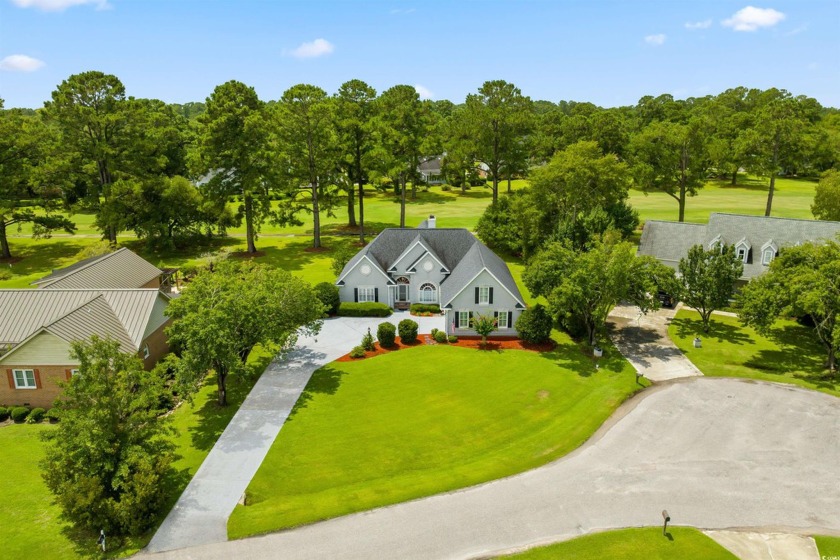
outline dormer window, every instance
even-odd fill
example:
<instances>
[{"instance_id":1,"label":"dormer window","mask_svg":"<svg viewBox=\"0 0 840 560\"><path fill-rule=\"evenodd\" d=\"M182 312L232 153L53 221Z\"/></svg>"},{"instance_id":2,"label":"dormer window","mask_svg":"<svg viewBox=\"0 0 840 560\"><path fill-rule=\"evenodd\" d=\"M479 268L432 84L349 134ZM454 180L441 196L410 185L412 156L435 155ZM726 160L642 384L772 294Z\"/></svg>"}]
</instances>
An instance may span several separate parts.
<instances>
[{"instance_id":1,"label":"dormer window","mask_svg":"<svg viewBox=\"0 0 840 560\"><path fill-rule=\"evenodd\" d=\"M720 233L708 244L708 250L710 251L717 247L723 252L724 243L722 239Z\"/></svg>"},{"instance_id":2,"label":"dormer window","mask_svg":"<svg viewBox=\"0 0 840 560\"><path fill-rule=\"evenodd\" d=\"M761 252L762 256L762 265L767 266L769 265L778 253L778 248L772 240L770 240L762 246Z\"/></svg>"},{"instance_id":3,"label":"dormer window","mask_svg":"<svg viewBox=\"0 0 840 560\"><path fill-rule=\"evenodd\" d=\"M738 259L747 265L749 254L751 247L750 243L745 239L747 238L743 238L735 245L735 251Z\"/></svg>"}]
</instances>

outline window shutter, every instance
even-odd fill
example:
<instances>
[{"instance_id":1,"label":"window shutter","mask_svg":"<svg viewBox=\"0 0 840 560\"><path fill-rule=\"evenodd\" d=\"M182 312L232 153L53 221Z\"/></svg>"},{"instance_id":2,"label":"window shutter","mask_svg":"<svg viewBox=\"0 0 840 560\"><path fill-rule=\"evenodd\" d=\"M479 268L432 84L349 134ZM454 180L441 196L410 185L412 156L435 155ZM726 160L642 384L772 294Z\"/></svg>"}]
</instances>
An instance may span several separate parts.
<instances>
[{"instance_id":1,"label":"window shutter","mask_svg":"<svg viewBox=\"0 0 840 560\"><path fill-rule=\"evenodd\" d=\"M508 317L507 328L514 328L513 323L513 318L512 320L513 312L511 311L509 312L508 313Z\"/></svg>"},{"instance_id":2,"label":"window shutter","mask_svg":"<svg viewBox=\"0 0 840 560\"><path fill-rule=\"evenodd\" d=\"M471 311L469 312L469 316L468 327L471 328L472 328L473 324L473 312Z\"/></svg>"},{"instance_id":3,"label":"window shutter","mask_svg":"<svg viewBox=\"0 0 840 560\"><path fill-rule=\"evenodd\" d=\"M478 304L479 302L479 292L480 288L479 287L475 287L475 304Z\"/></svg>"},{"instance_id":4,"label":"window shutter","mask_svg":"<svg viewBox=\"0 0 840 560\"><path fill-rule=\"evenodd\" d=\"M42 387L39 369L34 369L34 375L36 387L36 389L41 389Z\"/></svg>"},{"instance_id":5,"label":"window shutter","mask_svg":"<svg viewBox=\"0 0 840 560\"><path fill-rule=\"evenodd\" d=\"M66 379L67 381L71 380L72 376L72 370L70 369L65 369L65 373Z\"/></svg>"},{"instance_id":6,"label":"window shutter","mask_svg":"<svg viewBox=\"0 0 840 560\"><path fill-rule=\"evenodd\" d=\"M12 369L6 369L6 371L8 379L9 387L14 390L15 386L14 381L14 377Z\"/></svg>"},{"instance_id":7,"label":"window shutter","mask_svg":"<svg viewBox=\"0 0 840 560\"><path fill-rule=\"evenodd\" d=\"M374 300L375 302L379 302L378 293L378 288L377 286L374 290Z\"/></svg>"},{"instance_id":8,"label":"window shutter","mask_svg":"<svg viewBox=\"0 0 840 560\"><path fill-rule=\"evenodd\" d=\"M490 287L489 290L489 304L493 304L493 287Z\"/></svg>"},{"instance_id":9,"label":"window shutter","mask_svg":"<svg viewBox=\"0 0 840 560\"><path fill-rule=\"evenodd\" d=\"M494 319L498 319L499 313L498 311L494 311Z\"/></svg>"},{"instance_id":10,"label":"window shutter","mask_svg":"<svg viewBox=\"0 0 840 560\"><path fill-rule=\"evenodd\" d=\"M354 288L354 302L358 302L358 288Z\"/></svg>"}]
</instances>

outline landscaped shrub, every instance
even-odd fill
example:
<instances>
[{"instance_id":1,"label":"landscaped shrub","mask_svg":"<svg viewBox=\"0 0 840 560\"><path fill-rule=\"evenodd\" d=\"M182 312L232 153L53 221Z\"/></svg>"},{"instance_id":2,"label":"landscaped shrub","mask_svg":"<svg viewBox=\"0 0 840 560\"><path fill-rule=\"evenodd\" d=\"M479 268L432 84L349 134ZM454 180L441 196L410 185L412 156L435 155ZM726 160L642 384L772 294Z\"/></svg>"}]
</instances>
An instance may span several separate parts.
<instances>
[{"instance_id":1,"label":"landscaped shrub","mask_svg":"<svg viewBox=\"0 0 840 560\"><path fill-rule=\"evenodd\" d=\"M0 422L7 420L9 418L10 412L8 408L4 407L0 407Z\"/></svg>"},{"instance_id":2,"label":"landscaped shrub","mask_svg":"<svg viewBox=\"0 0 840 560\"><path fill-rule=\"evenodd\" d=\"M45 419L52 423L58 422L60 418L59 410L55 408L52 408L47 411L45 415Z\"/></svg>"},{"instance_id":3,"label":"landscaped shrub","mask_svg":"<svg viewBox=\"0 0 840 560\"><path fill-rule=\"evenodd\" d=\"M188 263L183 265L179 268L179 272L184 279L189 279L197 275L200 269L198 265L194 263Z\"/></svg>"},{"instance_id":4,"label":"landscaped shrub","mask_svg":"<svg viewBox=\"0 0 840 560\"><path fill-rule=\"evenodd\" d=\"M381 346L386 347L393 347L395 343L396 333L396 326L389 322L383 322L378 325L377 333L377 337Z\"/></svg>"},{"instance_id":5,"label":"landscaped shrub","mask_svg":"<svg viewBox=\"0 0 840 560\"><path fill-rule=\"evenodd\" d=\"M410 305L410 312L414 314L428 313L439 314L441 311L439 305L435 304L424 304L416 303Z\"/></svg>"},{"instance_id":6,"label":"landscaped shrub","mask_svg":"<svg viewBox=\"0 0 840 560\"><path fill-rule=\"evenodd\" d=\"M43 420L46 413L46 409L38 407L33 409L29 414L27 418L27 423L34 424L39 423Z\"/></svg>"},{"instance_id":7,"label":"landscaped shrub","mask_svg":"<svg viewBox=\"0 0 840 560\"><path fill-rule=\"evenodd\" d=\"M366 351L375 351L375 339L368 327L367 333L363 336L362 340L361 345Z\"/></svg>"},{"instance_id":8,"label":"landscaped shrub","mask_svg":"<svg viewBox=\"0 0 840 560\"><path fill-rule=\"evenodd\" d=\"M537 344L545 342L550 338L553 322L551 317L542 304L536 304L536 305L523 311L517 320L515 326L520 338L525 342Z\"/></svg>"},{"instance_id":9,"label":"landscaped shrub","mask_svg":"<svg viewBox=\"0 0 840 560\"><path fill-rule=\"evenodd\" d=\"M325 313L332 315L336 314L340 305L339 288L336 286L328 282L323 282L314 286L314 290L317 297L325 307Z\"/></svg>"},{"instance_id":10,"label":"landscaped shrub","mask_svg":"<svg viewBox=\"0 0 840 560\"><path fill-rule=\"evenodd\" d=\"M448 338L448 342L452 344L457 343L458 339L458 337L454 335L450 335Z\"/></svg>"},{"instance_id":11,"label":"landscaped shrub","mask_svg":"<svg viewBox=\"0 0 840 560\"><path fill-rule=\"evenodd\" d=\"M433 334L434 339L438 343L446 343L447 341L447 336L445 332L446 331L438 331Z\"/></svg>"},{"instance_id":12,"label":"landscaped shrub","mask_svg":"<svg viewBox=\"0 0 840 560\"><path fill-rule=\"evenodd\" d=\"M361 346L357 346L353 348L349 354L351 358L364 358L366 354L365 349Z\"/></svg>"},{"instance_id":13,"label":"landscaped shrub","mask_svg":"<svg viewBox=\"0 0 840 560\"><path fill-rule=\"evenodd\" d=\"M29 413L29 409L26 407L14 407L11 411L11 419L15 422L19 423L25 421Z\"/></svg>"},{"instance_id":14,"label":"landscaped shrub","mask_svg":"<svg viewBox=\"0 0 840 560\"><path fill-rule=\"evenodd\" d=\"M342 302L338 309L338 316L357 317L386 317L392 314L392 310L386 303L366 302L362 303L346 302Z\"/></svg>"},{"instance_id":15,"label":"landscaped shrub","mask_svg":"<svg viewBox=\"0 0 840 560\"><path fill-rule=\"evenodd\" d=\"M418 333L418 323L410 319L404 319L398 323L398 332L402 342L406 344L411 344L416 342Z\"/></svg>"},{"instance_id":16,"label":"landscaped shrub","mask_svg":"<svg viewBox=\"0 0 840 560\"><path fill-rule=\"evenodd\" d=\"M4 268L0 268L0 281L3 281L11 279L12 275L12 273L8 270Z\"/></svg>"}]
</instances>

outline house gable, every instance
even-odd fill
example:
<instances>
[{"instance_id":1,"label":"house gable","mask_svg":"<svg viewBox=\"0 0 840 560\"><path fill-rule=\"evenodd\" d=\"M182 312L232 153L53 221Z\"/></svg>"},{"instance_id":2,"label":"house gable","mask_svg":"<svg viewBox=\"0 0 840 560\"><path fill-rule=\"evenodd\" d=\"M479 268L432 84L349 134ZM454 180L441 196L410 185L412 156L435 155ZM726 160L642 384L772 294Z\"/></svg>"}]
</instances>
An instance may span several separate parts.
<instances>
[{"instance_id":1,"label":"house gable","mask_svg":"<svg viewBox=\"0 0 840 560\"><path fill-rule=\"evenodd\" d=\"M23 366L42 365L71 365L78 364L78 360L70 357L71 346L69 342L45 330L40 330L21 342L0 358L0 366L12 366L19 365Z\"/></svg>"}]
</instances>

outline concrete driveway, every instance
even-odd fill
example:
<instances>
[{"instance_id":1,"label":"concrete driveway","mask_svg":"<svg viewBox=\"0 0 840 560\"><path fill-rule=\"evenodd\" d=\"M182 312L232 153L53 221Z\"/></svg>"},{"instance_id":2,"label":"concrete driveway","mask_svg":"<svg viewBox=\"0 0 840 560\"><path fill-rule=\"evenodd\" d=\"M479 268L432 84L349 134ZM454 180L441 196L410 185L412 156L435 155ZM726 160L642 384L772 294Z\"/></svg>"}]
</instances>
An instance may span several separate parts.
<instances>
[{"instance_id":1,"label":"concrete driveway","mask_svg":"<svg viewBox=\"0 0 840 560\"><path fill-rule=\"evenodd\" d=\"M677 348L668 335L668 327L678 308L672 309L665 308L643 315L636 305L618 305L611 312L608 318L608 325L611 337L616 346L640 374L653 381L664 381L686 377L701 376L702 374L686 356Z\"/></svg>"},{"instance_id":2,"label":"concrete driveway","mask_svg":"<svg viewBox=\"0 0 840 560\"><path fill-rule=\"evenodd\" d=\"M411 317L406 311L387 318L335 318L324 321L321 331L316 337L301 337L296 347L282 360L275 360L264 372L146 548L149 553L227 541L227 519L256 472L314 371L348 352L361 341L368 328L375 334L379 323L389 321L395 324L407 317L418 322L420 333L429 333L432 328L444 329L443 317Z\"/></svg>"},{"instance_id":3,"label":"concrete driveway","mask_svg":"<svg viewBox=\"0 0 840 560\"><path fill-rule=\"evenodd\" d=\"M713 529L756 527L792 532L840 534L840 485L837 481L837 466L840 462L840 398L784 385L728 379L699 377L657 386L625 404L587 444L564 459L519 475L463 490L348 516L266 536L175 551L154 556L161 559L281 558L286 559L340 558L345 559L394 558L406 559L477 558L530 546L567 539L598 530L661 524L660 512L667 508L674 524Z\"/></svg>"}]
</instances>

